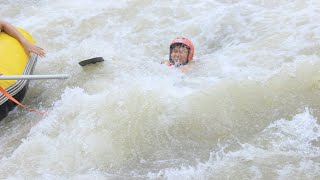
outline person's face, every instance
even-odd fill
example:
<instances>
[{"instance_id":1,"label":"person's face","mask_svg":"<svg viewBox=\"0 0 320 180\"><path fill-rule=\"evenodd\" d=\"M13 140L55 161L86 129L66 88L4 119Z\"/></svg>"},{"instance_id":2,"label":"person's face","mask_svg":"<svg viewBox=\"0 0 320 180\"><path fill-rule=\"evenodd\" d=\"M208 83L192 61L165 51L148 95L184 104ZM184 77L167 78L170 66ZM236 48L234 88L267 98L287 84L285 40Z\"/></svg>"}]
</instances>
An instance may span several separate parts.
<instances>
[{"instance_id":1,"label":"person's face","mask_svg":"<svg viewBox=\"0 0 320 180\"><path fill-rule=\"evenodd\" d=\"M177 46L173 47L171 54L172 61L177 65L179 66L185 64L187 60L188 54L189 51L187 47L180 46Z\"/></svg>"}]
</instances>

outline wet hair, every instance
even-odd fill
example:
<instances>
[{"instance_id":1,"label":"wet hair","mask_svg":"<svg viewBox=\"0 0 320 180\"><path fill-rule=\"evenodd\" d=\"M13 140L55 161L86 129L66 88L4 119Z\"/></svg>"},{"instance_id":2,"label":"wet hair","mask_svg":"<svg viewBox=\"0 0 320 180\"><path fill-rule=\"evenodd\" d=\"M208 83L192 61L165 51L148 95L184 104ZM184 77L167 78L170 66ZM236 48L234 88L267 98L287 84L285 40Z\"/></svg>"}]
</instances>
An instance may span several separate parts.
<instances>
[{"instance_id":1,"label":"wet hair","mask_svg":"<svg viewBox=\"0 0 320 180\"><path fill-rule=\"evenodd\" d=\"M188 49L188 53L187 58L184 64L181 65L185 65L188 64L189 60L188 59L190 51L190 47L182 43L175 43L170 46L170 50L169 59L170 63L174 64L174 63L171 56L173 48L178 47L184 47Z\"/></svg>"}]
</instances>

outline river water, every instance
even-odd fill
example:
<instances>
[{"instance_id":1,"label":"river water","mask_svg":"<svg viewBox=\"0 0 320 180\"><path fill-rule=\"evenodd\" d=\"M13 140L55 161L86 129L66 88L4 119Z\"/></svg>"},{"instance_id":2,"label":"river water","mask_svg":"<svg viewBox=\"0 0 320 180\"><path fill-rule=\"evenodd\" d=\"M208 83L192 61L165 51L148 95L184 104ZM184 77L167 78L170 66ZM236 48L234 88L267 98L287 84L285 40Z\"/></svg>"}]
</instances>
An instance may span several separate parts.
<instances>
[{"instance_id":1,"label":"river water","mask_svg":"<svg viewBox=\"0 0 320 180\"><path fill-rule=\"evenodd\" d=\"M14 110L0 124L0 179L320 179L320 173L320 100L320 1L316 0L154 0L121 0L117 1L55 0L0 0L2 19L27 30L32 34L37 44L47 50L46 58L39 58L34 74L69 74L70 78L66 80L31 81L24 104L47 112L49 116L42 116L19 107ZM195 56L191 71L185 74L176 69L159 64L161 60L168 59L170 41L179 36L189 37L195 47ZM82 60L102 56L105 62L82 67L77 64Z\"/></svg>"}]
</instances>

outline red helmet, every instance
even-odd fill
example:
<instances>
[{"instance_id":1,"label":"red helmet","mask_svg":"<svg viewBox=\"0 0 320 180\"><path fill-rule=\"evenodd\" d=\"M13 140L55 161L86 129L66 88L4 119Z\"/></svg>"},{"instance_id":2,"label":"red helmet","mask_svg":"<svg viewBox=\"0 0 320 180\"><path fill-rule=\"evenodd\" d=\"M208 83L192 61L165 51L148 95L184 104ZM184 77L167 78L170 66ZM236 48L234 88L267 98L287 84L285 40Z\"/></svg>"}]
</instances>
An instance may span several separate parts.
<instances>
[{"instance_id":1,"label":"red helmet","mask_svg":"<svg viewBox=\"0 0 320 180\"><path fill-rule=\"evenodd\" d=\"M171 42L170 47L170 61L172 61L171 58L171 52L174 44L181 44L186 45L189 49L189 53L187 61L188 64L188 62L193 60L194 52L194 47L191 41L188 39L184 37L178 37L176 38Z\"/></svg>"}]
</instances>

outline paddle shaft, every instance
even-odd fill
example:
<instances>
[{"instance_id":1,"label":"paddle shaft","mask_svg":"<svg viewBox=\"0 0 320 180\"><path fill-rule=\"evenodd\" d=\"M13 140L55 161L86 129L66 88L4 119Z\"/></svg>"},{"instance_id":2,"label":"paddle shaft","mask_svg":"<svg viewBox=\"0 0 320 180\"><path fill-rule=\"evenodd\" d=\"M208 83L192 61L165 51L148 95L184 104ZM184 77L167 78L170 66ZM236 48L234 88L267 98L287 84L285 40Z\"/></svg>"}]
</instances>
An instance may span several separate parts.
<instances>
[{"instance_id":1,"label":"paddle shaft","mask_svg":"<svg viewBox=\"0 0 320 180\"><path fill-rule=\"evenodd\" d=\"M69 75L63 74L59 74L55 75L6 75L0 76L0 80L38 80L55 79L65 79L69 78ZM97 57L89 59L80 62L78 63L82 66L84 66L88 64L93 64L95 63L104 61L105 60L101 57Z\"/></svg>"},{"instance_id":2,"label":"paddle shaft","mask_svg":"<svg viewBox=\"0 0 320 180\"><path fill-rule=\"evenodd\" d=\"M58 74L56 75L16 75L4 76L0 76L0 80L35 80L52 79L66 79L70 76L69 75L63 74Z\"/></svg>"}]
</instances>

